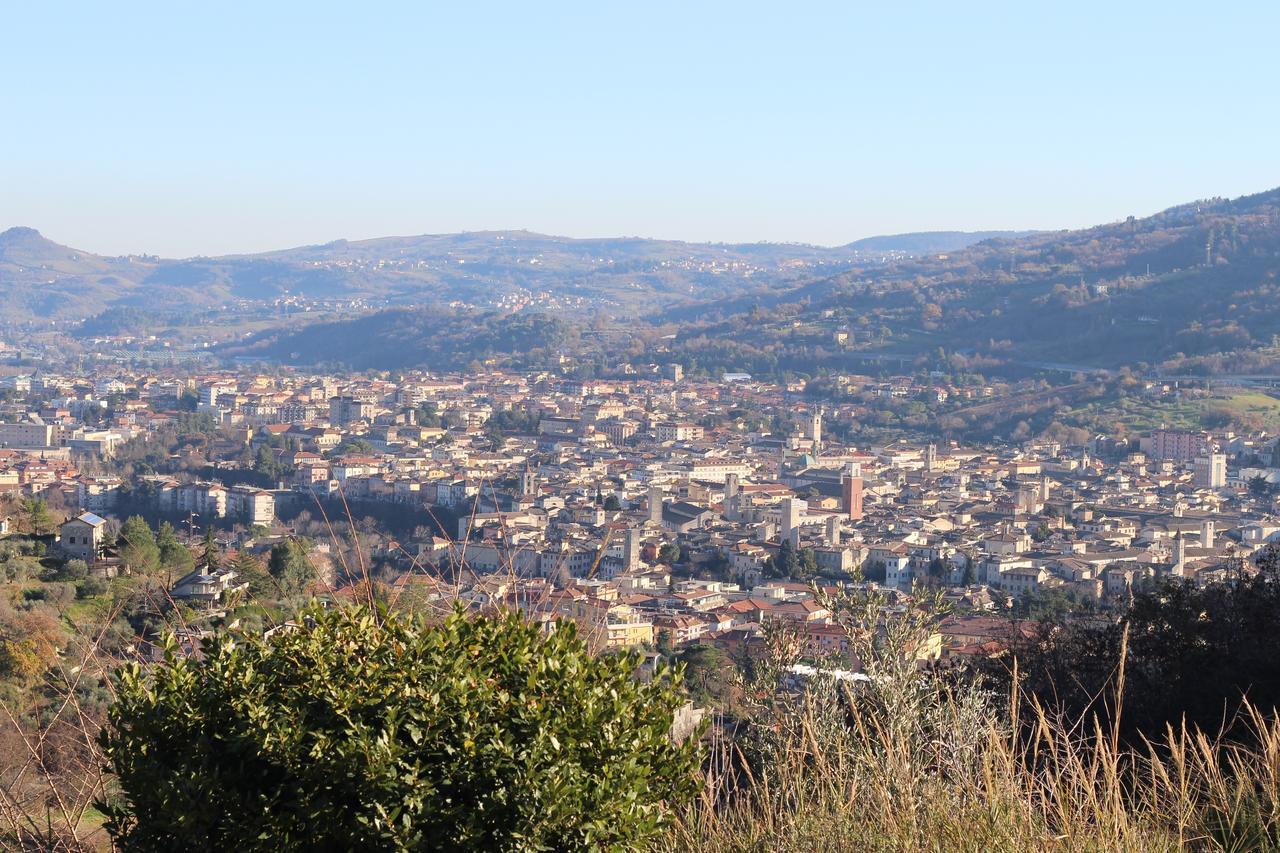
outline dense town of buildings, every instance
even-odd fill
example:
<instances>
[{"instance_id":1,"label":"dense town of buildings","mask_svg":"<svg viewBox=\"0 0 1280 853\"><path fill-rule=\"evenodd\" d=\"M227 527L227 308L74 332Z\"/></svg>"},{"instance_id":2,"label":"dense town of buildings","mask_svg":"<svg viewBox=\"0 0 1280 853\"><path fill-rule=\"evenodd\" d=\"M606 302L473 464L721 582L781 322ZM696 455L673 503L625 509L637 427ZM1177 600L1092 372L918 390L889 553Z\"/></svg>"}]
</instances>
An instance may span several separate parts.
<instances>
[{"instance_id":1,"label":"dense town of buildings","mask_svg":"<svg viewBox=\"0 0 1280 853\"><path fill-rule=\"evenodd\" d=\"M389 585L484 606L513 606L540 620L572 619L593 628L606 646L702 642L734 650L753 644L770 618L789 621L814 651L840 651L844 636L822 602L821 587L850 583L878 583L903 600L931 586L957 607L928 655L983 654L1008 635L1010 607L1020 600L1059 593L1084 606L1122 601L1133 587L1169 575L1211 584L1248 565L1249 555L1280 534L1274 485L1280 478L1273 436L1160 430L1132 444L1101 437L1071 448L1044 439L980 447L898 441L854 448L831 438L826 427L850 414L746 376L700 383L661 369L648 377L583 381L553 374L375 375L121 373L104 378L45 373L4 377L0 430L0 490L53 499L68 510L59 543L66 555L104 563L103 528L125 502L196 527L216 526L245 546L289 534L296 513L332 500L397 510L419 521L369 557L385 563ZM235 576L194 574L174 583L174 596L214 607ZM165 435L171 440L167 459L142 465L139 453Z\"/></svg>"}]
</instances>

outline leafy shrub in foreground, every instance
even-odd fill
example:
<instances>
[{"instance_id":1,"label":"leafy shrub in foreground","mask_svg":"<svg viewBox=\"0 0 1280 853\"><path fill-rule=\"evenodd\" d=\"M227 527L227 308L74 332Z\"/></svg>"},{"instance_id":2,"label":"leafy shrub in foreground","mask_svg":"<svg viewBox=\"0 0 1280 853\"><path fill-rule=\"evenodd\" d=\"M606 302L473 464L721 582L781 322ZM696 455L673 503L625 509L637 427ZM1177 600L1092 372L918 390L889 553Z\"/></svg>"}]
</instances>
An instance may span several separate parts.
<instances>
[{"instance_id":1,"label":"leafy shrub in foreground","mask_svg":"<svg viewBox=\"0 0 1280 853\"><path fill-rule=\"evenodd\" d=\"M265 640L222 637L205 642L203 660L182 658L171 647L165 662L147 671L135 665L120 670L117 700L101 740L122 794L107 806L108 828L122 849L474 849L495 850L632 848L646 844L667 825L668 806L693 794L697 744L674 745L667 736L679 698L677 672L642 684L632 677L638 661L634 654L594 657L570 625L545 634L516 614L478 619L458 611L436 626L360 609L329 612L313 609L304 614L309 627Z\"/></svg>"}]
</instances>

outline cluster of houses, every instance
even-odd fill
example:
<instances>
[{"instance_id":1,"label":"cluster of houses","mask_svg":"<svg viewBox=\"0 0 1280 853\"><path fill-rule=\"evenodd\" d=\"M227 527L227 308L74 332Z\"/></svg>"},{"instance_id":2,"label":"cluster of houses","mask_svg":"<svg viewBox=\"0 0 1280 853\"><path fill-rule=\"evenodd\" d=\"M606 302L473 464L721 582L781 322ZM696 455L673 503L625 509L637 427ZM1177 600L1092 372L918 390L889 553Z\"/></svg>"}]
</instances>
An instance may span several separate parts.
<instances>
[{"instance_id":1,"label":"cluster of houses","mask_svg":"<svg viewBox=\"0 0 1280 853\"><path fill-rule=\"evenodd\" d=\"M847 416L837 407L826 411L793 387L757 382L744 375L728 381L690 381L673 371L607 380L576 380L552 373L408 374L396 378L303 374L120 375L109 382L32 378L0 427L0 486L36 495L55 490L82 513L62 527L62 547L90 562L102 555L91 540L124 489L148 479L159 510L270 528L286 506L331 497L394 505L419 513L424 531L395 545L412 563L401 582L430 594L433 575L454 577L451 593L478 603L515 605L539 619L573 618L597 629L604 644L715 642L730 648L750 643L769 619L788 619L816 649L841 649L841 634L809 583L880 583L905 604L920 585L940 588L969 614L921 655L985 648L1000 632L990 626L1011 601L1057 589L1096 602L1126 596L1133 587L1170 574L1207 584L1222 579L1280 533L1275 497L1249 487L1256 476L1279 483L1274 436L1158 430L1135 448L1099 437L1080 447L1038 440L981 448L899 441L857 448L824 435L824 426ZM95 402L115 401L95 422L125 441L174 424L180 400L219 424L223 450L195 447L233 486L172 472L124 480L105 448L70 447ZM174 588L182 595L211 602L238 586L234 577L191 576ZM244 485L247 466L270 484ZM4 435L27 447L4 447Z\"/></svg>"}]
</instances>

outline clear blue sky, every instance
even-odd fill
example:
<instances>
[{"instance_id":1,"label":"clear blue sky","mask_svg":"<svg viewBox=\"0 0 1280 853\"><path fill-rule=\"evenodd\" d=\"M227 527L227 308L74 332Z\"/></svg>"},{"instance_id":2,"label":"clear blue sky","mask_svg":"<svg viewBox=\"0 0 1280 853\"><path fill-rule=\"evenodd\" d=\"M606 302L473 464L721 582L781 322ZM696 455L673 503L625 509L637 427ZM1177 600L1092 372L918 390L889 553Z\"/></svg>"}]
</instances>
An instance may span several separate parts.
<instances>
[{"instance_id":1,"label":"clear blue sky","mask_svg":"<svg viewBox=\"0 0 1280 853\"><path fill-rule=\"evenodd\" d=\"M775 2L401 3L169 2L5 3L0 9L0 226L31 225L58 241L105 253L213 254L382 235L520 227L575 236L636 235L697 240L843 242L871 234L932 229L1080 227L1207 196L1234 196L1280 185L1280 75L1274 61L1280 2L1138 3Z\"/></svg>"}]
</instances>

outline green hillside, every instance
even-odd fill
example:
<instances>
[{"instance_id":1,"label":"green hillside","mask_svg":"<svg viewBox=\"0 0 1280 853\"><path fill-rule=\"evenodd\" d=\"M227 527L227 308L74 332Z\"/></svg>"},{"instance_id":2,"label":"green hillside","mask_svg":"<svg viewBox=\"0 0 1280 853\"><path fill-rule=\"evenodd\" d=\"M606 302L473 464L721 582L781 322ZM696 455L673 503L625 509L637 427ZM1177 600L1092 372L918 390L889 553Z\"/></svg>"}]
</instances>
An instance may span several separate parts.
<instances>
[{"instance_id":1,"label":"green hillside","mask_svg":"<svg viewBox=\"0 0 1280 853\"><path fill-rule=\"evenodd\" d=\"M1081 369L1146 365L1176 372L1205 373L1271 371L1278 361L1274 338L1280 334L1280 190L1234 200L1213 200L1180 206L1144 219L1133 219L1080 231L1038 234L1015 240L992 239L944 256L923 256L835 275L782 294L750 294L730 303L709 303L684 312L685 323L673 351L681 359L719 368L763 371L778 367L795 370L846 369L877 353L908 358L941 349L978 363Z\"/></svg>"}]
</instances>

